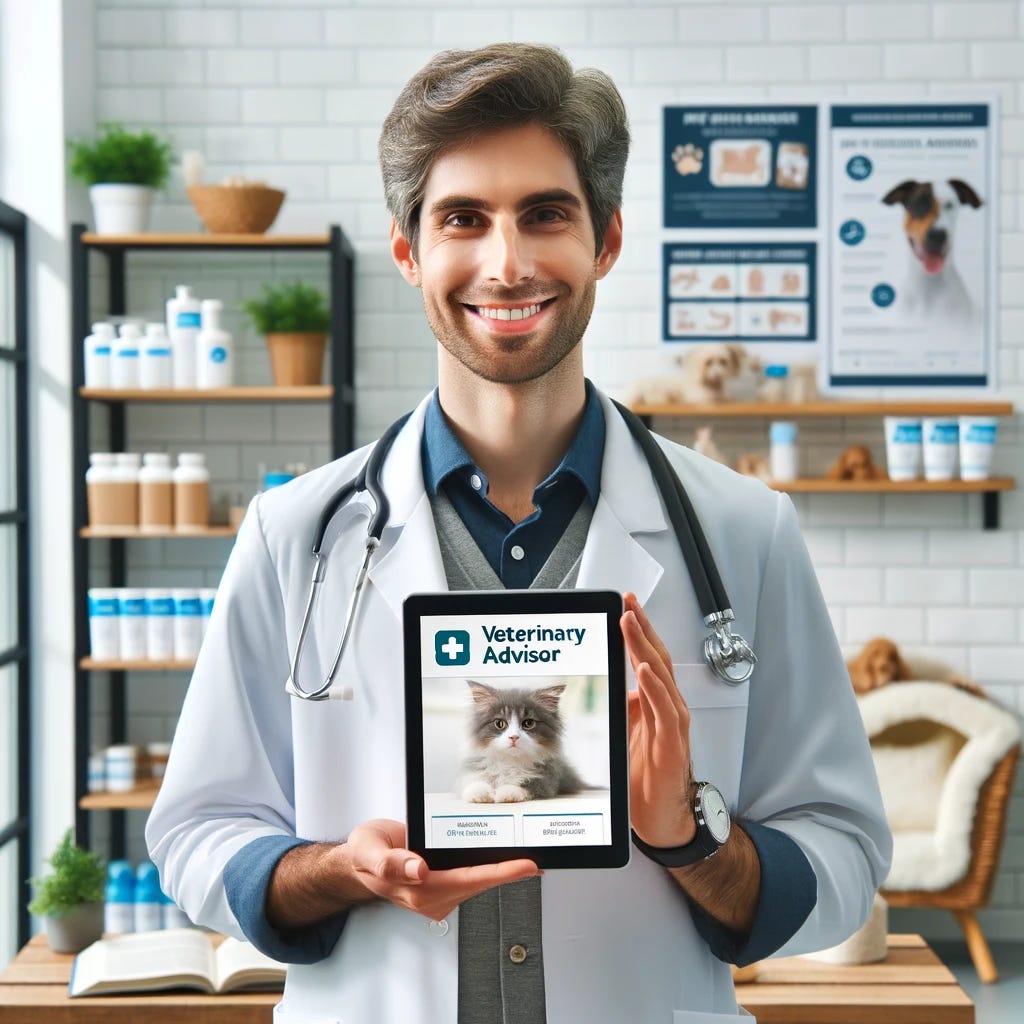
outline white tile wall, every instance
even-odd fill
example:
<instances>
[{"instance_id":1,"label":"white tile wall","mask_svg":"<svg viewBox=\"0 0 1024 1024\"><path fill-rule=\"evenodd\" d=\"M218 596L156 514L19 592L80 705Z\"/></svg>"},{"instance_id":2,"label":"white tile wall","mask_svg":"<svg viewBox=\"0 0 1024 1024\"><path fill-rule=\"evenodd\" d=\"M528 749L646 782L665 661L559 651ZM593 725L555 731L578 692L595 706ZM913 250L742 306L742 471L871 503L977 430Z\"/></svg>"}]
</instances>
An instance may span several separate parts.
<instances>
[{"instance_id":1,"label":"white tile wall","mask_svg":"<svg viewBox=\"0 0 1024 1024\"><path fill-rule=\"evenodd\" d=\"M405 79L437 49L509 38L558 43L576 63L594 63L615 77L630 107L635 142L625 198L626 252L600 292L586 360L590 374L613 393L624 394L632 377L660 367L657 311L658 103L698 95L734 99L838 93L871 96L999 93L1004 99L1000 357L1005 393L1024 404L1024 207L1018 194L1024 151L1024 15L1018 2L919 2L887 3L628 0L333 0L96 0L96 97L99 116L165 130L176 142L203 148L215 174L242 173L280 182L290 191L276 230L319 231L330 221L341 222L358 250L356 338L359 440L369 440L434 382L433 343L418 300L390 265L384 241L387 223L374 156L380 123ZM934 654L972 674L1020 712L1024 705L1024 497L1004 495L1002 529L981 532L979 499L954 496L801 498L796 503L840 640L849 653L875 634L890 634L912 652ZM196 409L189 413L158 407L132 410L131 429L138 442L174 450L201 445L220 474L219 490L251 492L258 461L325 459L323 412ZM321 264L208 264L150 260L132 276L131 294L147 315L159 315L160 301L180 279L235 303L265 279L323 275ZM997 891L998 909L982 915L989 934L1010 939L1024 933L1024 799L1017 798ZM133 564L150 581L214 580L226 546L159 542L137 552ZM849 421L803 427L804 459L820 471L844 444L863 439L881 456L878 426ZM171 684L133 690L134 730L142 740L170 733L182 687ZM184 230L196 223L177 177L155 213L155 227ZM1018 419L1002 425L1001 470L1024 478L1024 439ZM268 379L260 342L236 319L247 383ZM732 451L763 446L763 423L747 428L721 427ZM934 936L954 934L940 915L905 918ZM688 442L691 428L668 424L665 429Z\"/></svg>"}]
</instances>

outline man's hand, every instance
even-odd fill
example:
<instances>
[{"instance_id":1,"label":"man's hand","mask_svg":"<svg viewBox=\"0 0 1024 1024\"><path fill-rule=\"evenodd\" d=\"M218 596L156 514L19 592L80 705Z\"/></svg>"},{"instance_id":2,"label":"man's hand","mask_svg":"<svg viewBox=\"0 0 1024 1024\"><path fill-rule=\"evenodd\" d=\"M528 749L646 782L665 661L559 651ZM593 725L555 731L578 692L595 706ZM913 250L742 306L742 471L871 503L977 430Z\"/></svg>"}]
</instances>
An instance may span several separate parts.
<instances>
[{"instance_id":1,"label":"man's hand","mask_svg":"<svg viewBox=\"0 0 1024 1024\"><path fill-rule=\"evenodd\" d=\"M692 777L689 739L690 713L674 679L670 654L653 628L634 594L626 593L625 610L620 622L627 650L639 688L628 695L630 795L632 826L641 839L655 847L671 848L689 843L697 833L692 808Z\"/></svg>"},{"instance_id":2,"label":"man's hand","mask_svg":"<svg viewBox=\"0 0 1024 1024\"><path fill-rule=\"evenodd\" d=\"M347 850L353 878L375 896L434 920L441 920L466 899L495 886L535 876L541 873L534 861L522 859L487 865L432 871L421 857L405 848L407 828L399 822L381 819L365 823L354 829L341 849Z\"/></svg>"}]
</instances>

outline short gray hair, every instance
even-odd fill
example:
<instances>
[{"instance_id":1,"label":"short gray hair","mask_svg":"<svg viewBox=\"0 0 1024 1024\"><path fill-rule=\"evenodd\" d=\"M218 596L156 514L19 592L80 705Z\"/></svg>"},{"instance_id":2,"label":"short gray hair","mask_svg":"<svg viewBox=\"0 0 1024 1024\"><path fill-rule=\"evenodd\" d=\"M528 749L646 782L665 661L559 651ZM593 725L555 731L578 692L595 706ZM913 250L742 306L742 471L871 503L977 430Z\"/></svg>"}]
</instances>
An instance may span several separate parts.
<instances>
[{"instance_id":1,"label":"short gray hair","mask_svg":"<svg viewBox=\"0 0 1024 1024\"><path fill-rule=\"evenodd\" d=\"M434 160L451 147L492 130L536 124L548 129L572 155L589 207L599 253L605 232L622 199L622 186L630 141L627 115L623 99L608 74L589 68L576 71L562 53L554 47L519 43L501 43L474 50L447 50L436 55L405 86L385 120L379 143L379 157L388 209L415 250L425 183Z\"/></svg>"}]
</instances>

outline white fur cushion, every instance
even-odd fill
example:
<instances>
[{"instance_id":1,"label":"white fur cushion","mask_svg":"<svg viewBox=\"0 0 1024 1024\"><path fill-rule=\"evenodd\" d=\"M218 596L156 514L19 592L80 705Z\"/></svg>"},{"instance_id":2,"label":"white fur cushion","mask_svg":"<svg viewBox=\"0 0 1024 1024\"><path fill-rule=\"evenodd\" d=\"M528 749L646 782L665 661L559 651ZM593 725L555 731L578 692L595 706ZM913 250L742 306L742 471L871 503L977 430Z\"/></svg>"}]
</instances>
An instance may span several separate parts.
<instances>
[{"instance_id":1,"label":"white fur cushion","mask_svg":"<svg viewBox=\"0 0 1024 1024\"><path fill-rule=\"evenodd\" d=\"M1015 716L992 702L953 687L945 682L913 681L886 685L857 699L874 756L887 817L894 836L893 864L884 887L896 890L940 890L958 881L968 871L974 812L980 789L998 762L1020 739L1020 728Z\"/></svg>"}]
</instances>

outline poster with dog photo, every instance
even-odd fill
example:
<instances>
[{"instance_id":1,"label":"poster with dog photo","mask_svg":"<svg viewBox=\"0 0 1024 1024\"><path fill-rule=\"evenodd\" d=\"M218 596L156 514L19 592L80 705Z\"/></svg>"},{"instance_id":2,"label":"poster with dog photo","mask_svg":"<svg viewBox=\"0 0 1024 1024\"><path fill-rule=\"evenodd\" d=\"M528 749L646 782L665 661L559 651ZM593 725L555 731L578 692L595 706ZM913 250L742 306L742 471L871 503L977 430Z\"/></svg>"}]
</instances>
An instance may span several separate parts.
<instances>
[{"instance_id":1,"label":"poster with dog photo","mask_svg":"<svg viewBox=\"0 0 1024 1024\"><path fill-rule=\"evenodd\" d=\"M829 382L833 386L994 386L996 246L995 215L997 204L994 103L835 105L831 106L829 217L831 264L829 299L831 327L827 334Z\"/></svg>"}]
</instances>

